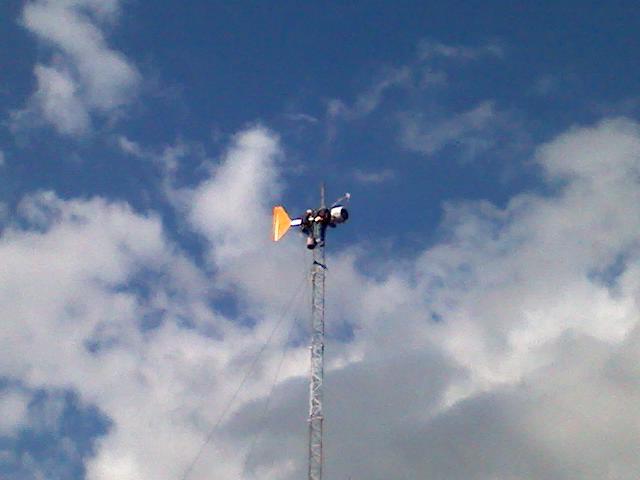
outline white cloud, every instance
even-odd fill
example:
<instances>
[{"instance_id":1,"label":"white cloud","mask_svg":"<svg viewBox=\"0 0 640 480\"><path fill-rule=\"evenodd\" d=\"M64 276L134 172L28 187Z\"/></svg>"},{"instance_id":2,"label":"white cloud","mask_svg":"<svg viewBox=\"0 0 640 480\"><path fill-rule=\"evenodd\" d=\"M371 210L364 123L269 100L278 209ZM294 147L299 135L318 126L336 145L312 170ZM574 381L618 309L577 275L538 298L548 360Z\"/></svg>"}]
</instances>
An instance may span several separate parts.
<instances>
[{"instance_id":1,"label":"white cloud","mask_svg":"<svg viewBox=\"0 0 640 480\"><path fill-rule=\"evenodd\" d=\"M161 226L156 218L137 215L124 204L110 204L100 199L64 202L50 192L26 198L20 208L25 220L36 229L23 230L13 227L5 229L0 244L0 256L4 265L2 283L7 286L0 295L8 321L2 322L2 338L7 339L1 354L2 376L17 379L31 388L73 388L87 401L95 404L114 419L119 428L135 428L123 422L135 407L128 403L146 387L139 383L144 370L145 340L139 326L145 312L164 311L188 318L197 324L198 316L191 314L190 308L199 309L198 305L182 302L179 307L163 300L169 292L157 291L146 302L130 293L120 292L118 286L125 287L142 268L163 271L168 260L171 264L169 276L177 275L187 282L186 288L199 290L184 261L174 256L162 236ZM180 299L182 287L175 283L170 296ZM96 344L99 352L92 354L87 347ZM179 334L174 340L180 342Z\"/></svg>"},{"instance_id":2,"label":"white cloud","mask_svg":"<svg viewBox=\"0 0 640 480\"><path fill-rule=\"evenodd\" d=\"M140 76L136 68L121 54L108 46L101 26L114 19L119 11L119 1L73 0L58 2L47 0L37 0L26 3L22 17L22 24L54 53L50 65L37 64L34 71L38 82L38 88L25 109L14 113L14 122L19 127L31 126L41 115L62 134L77 135L85 133L91 125L91 113L112 114L131 100L140 82Z\"/></svg>"},{"instance_id":3,"label":"white cloud","mask_svg":"<svg viewBox=\"0 0 640 480\"><path fill-rule=\"evenodd\" d=\"M401 118L402 143L410 149L427 153L433 153L452 140L464 143L465 155L471 157L476 153L489 148L493 143L493 139L488 139L488 121L498 116L492 101L483 101L470 111L458 113L448 113L433 89L447 87L450 81L449 70L451 66L494 59L499 60L505 56L505 50L499 43L489 43L477 46L452 45L424 40L418 43L416 56L404 65L386 67L375 76L370 84L359 93L351 103L335 98L328 101L326 110L327 138L330 143L335 138L340 120L354 121L364 118L372 114L384 105L385 99L394 94L400 95L406 104L405 111L392 116ZM427 118L415 105L430 104L429 111L446 110L437 116L432 114Z\"/></svg>"},{"instance_id":4,"label":"white cloud","mask_svg":"<svg viewBox=\"0 0 640 480\"><path fill-rule=\"evenodd\" d=\"M400 142L404 148L429 155L433 155L448 145L454 145L462 148L467 156L472 157L477 153L491 148L495 143L494 132L502 122L499 118L500 114L496 110L493 102L482 102L472 109L443 119L427 118L421 113L403 115Z\"/></svg>"},{"instance_id":5,"label":"white cloud","mask_svg":"<svg viewBox=\"0 0 640 480\"><path fill-rule=\"evenodd\" d=\"M20 427L26 424L28 409L29 397L19 390L4 390L0 392L0 435L8 436L14 433Z\"/></svg>"},{"instance_id":6,"label":"white cloud","mask_svg":"<svg viewBox=\"0 0 640 480\"><path fill-rule=\"evenodd\" d=\"M61 134L78 135L84 134L88 130L90 123L90 116L87 108L78 94L78 87L67 71L62 71L54 68L37 65L34 71L37 80L38 88L33 97L34 103L38 105L38 109L44 119L53 125Z\"/></svg>"},{"instance_id":7,"label":"white cloud","mask_svg":"<svg viewBox=\"0 0 640 480\"><path fill-rule=\"evenodd\" d=\"M119 147L123 152L127 154L135 157L142 158L146 156L146 155L143 149L138 143L131 140L125 136L121 135L117 139L117 143Z\"/></svg>"},{"instance_id":8,"label":"white cloud","mask_svg":"<svg viewBox=\"0 0 640 480\"><path fill-rule=\"evenodd\" d=\"M357 97L354 105L352 114L355 116L362 116L367 115L373 111L378 107L387 91L391 88L404 85L411 79L411 70L407 67L403 67L398 69L391 69L374 82L371 86Z\"/></svg>"},{"instance_id":9,"label":"white cloud","mask_svg":"<svg viewBox=\"0 0 640 480\"><path fill-rule=\"evenodd\" d=\"M178 139L174 144L166 145L159 149L152 148L130 139L124 135L118 135L114 140L120 151L130 156L151 161L157 166L163 175L168 188L171 181L175 180L174 176L179 168L180 161L190 155L196 155L199 157L204 157L203 149L200 145L194 143L190 144Z\"/></svg>"},{"instance_id":10,"label":"white cloud","mask_svg":"<svg viewBox=\"0 0 640 480\"><path fill-rule=\"evenodd\" d=\"M355 324L355 340L346 346L332 342L329 357L342 359L327 371L327 460L333 475L341 479L357 472L368 478L442 478L487 480L493 478L605 478L634 479L639 466L637 453L640 388L637 341L640 313L637 303L640 267L638 199L640 188L636 171L640 166L640 126L627 120L608 120L590 128L577 128L539 149L537 160L545 169L551 183L562 182L563 188L554 196L517 195L504 210L483 202L448 206L441 242L419 254L414 266L388 264L388 276L376 282L358 275L348 254L332 259L330 273L332 296L329 319L347 318ZM265 443L253 466L265 466L281 450L294 449L299 438L287 433L295 428L295 419L287 420L287 411L304 399L303 393L285 400L292 384L284 386L271 429L279 447ZM250 405L233 427L237 430L250 429ZM602 276L623 258L619 273L613 279ZM305 474L303 463L288 478Z\"/></svg>"},{"instance_id":11,"label":"white cloud","mask_svg":"<svg viewBox=\"0 0 640 480\"><path fill-rule=\"evenodd\" d=\"M193 193L193 198L189 201L190 215L189 219L196 229L203 232L215 247L213 255L218 258L219 264L232 259L265 243L255 236L257 229L267 225L268 215L266 207L276 199L279 189L277 182L278 174L276 162L280 154L280 149L277 138L273 137L265 129L258 127L237 135L232 146L227 152L223 162L214 168L210 180L203 182Z\"/></svg>"},{"instance_id":12,"label":"white cloud","mask_svg":"<svg viewBox=\"0 0 640 480\"><path fill-rule=\"evenodd\" d=\"M319 120L315 117L311 115L303 113L289 113L284 115L286 116L284 117L294 122L302 122L312 124L316 124Z\"/></svg>"},{"instance_id":13,"label":"white cloud","mask_svg":"<svg viewBox=\"0 0 640 480\"><path fill-rule=\"evenodd\" d=\"M560 79L556 76L548 74L539 77L535 80L531 89L532 93L539 96L548 96L552 94L557 91L560 83Z\"/></svg>"},{"instance_id":14,"label":"white cloud","mask_svg":"<svg viewBox=\"0 0 640 480\"><path fill-rule=\"evenodd\" d=\"M354 179L359 182L365 184L378 184L386 182L393 179L395 176L395 172L390 169L385 169L377 171L365 171L358 169L354 171Z\"/></svg>"},{"instance_id":15,"label":"white cloud","mask_svg":"<svg viewBox=\"0 0 640 480\"><path fill-rule=\"evenodd\" d=\"M418 57L423 61L427 61L437 57L441 57L453 60L460 61L476 60L483 57L493 57L502 58L505 54L504 47L497 43L490 43L479 46L466 46L445 44L428 40L422 40L418 46Z\"/></svg>"},{"instance_id":16,"label":"white cloud","mask_svg":"<svg viewBox=\"0 0 640 480\"><path fill-rule=\"evenodd\" d=\"M120 12L121 0L36 0L37 3L45 4L47 6L71 9L77 9L85 13L89 13L101 21L113 21Z\"/></svg>"},{"instance_id":17,"label":"white cloud","mask_svg":"<svg viewBox=\"0 0 640 480\"><path fill-rule=\"evenodd\" d=\"M1 375L18 380L28 388L69 388L77 391L84 403L96 405L113 423L113 429L100 441L97 455L87 463L87 479L96 480L118 478L142 480L182 474L238 383L238 379L282 313L280 298L251 300L252 307L241 315L260 319L254 329L231 323L210 309L211 298L223 294L216 285L224 279L212 282L165 239L158 216L138 214L125 204L98 199L66 201L49 192L26 197L19 206L20 222L10 223L0 238L0 257L2 264L0 302L9 320L0 325L2 339L10 339L0 353ZM264 239L268 240L268 218L261 218L277 173L269 170L278 153L277 139L259 127L238 135L218 173L192 193L199 203L192 220L223 249L212 249L212 262L235 259L234 239L246 239L248 257L260 254L252 225L266 224ZM211 454L200 461L194 475L214 474L219 478L238 478L245 448L233 449L215 434ZM264 353L260 374L251 379L231 413L243 402L266 393L279 357L279 347L274 343ZM304 374L305 347L285 362L282 378ZM250 278L249 272L225 283L229 284ZM144 327L144 318L151 318L156 327ZM253 191L262 175L266 175L260 188ZM245 195L256 201L242 204ZM222 209L227 207L236 213L227 215ZM277 331L280 343L286 331ZM215 202L209 210L206 201Z\"/></svg>"},{"instance_id":18,"label":"white cloud","mask_svg":"<svg viewBox=\"0 0 640 480\"><path fill-rule=\"evenodd\" d=\"M340 121L346 120L351 121L361 119L371 114L380 107L389 91L399 88L406 88L411 84L413 73L411 68L406 66L398 68L388 68L381 72L374 81L357 96L351 105L350 105L339 99L331 99L327 102L325 118L327 131L326 134L328 142L332 142L336 137Z\"/></svg>"},{"instance_id":19,"label":"white cloud","mask_svg":"<svg viewBox=\"0 0 640 480\"><path fill-rule=\"evenodd\" d=\"M278 201L282 188L280 176L282 153L278 137L263 127L258 126L237 134L220 164L212 168L212 175L193 190L183 192L187 217L193 229L203 234L210 243L209 260L219 273L218 281L240 289L254 302L264 303L273 305L282 303L299 282L304 263L300 263L305 252L295 248L291 240L274 245L270 239L271 217L271 208ZM265 278L280 278L278 282L264 282Z\"/></svg>"},{"instance_id":20,"label":"white cloud","mask_svg":"<svg viewBox=\"0 0 640 480\"><path fill-rule=\"evenodd\" d=\"M596 280L595 273L605 270L618 254L629 255L639 227L624 220L637 214L619 209L622 204L635 209L638 187L633 174L637 161L638 126L618 120L571 132L539 150L538 162L545 167L551 182L567 182L561 196L547 198L524 195L514 198L505 211L487 204L448 206L447 240L421 254L414 268L399 268L390 262L387 278L377 282L362 276L353 267L356 257L350 254L331 259L329 319L344 318L355 324L355 341L346 345L331 341L327 379L327 466L338 476L346 477L356 470L372 478L414 478L425 475L484 479L507 476L564 478L579 470L582 478L601 478L604 471L616 472L621 479L634 478L633 441L603 445L601 431L615 431L619 438L633 439L634 428L605 414L592 429L591 403L608 412L623 410L636 417L636 396L620 406L621 388L610 384L610 379L587 374L603 369L603 362L615 358L616 368L634 386L639 380L629 369L637 360L634 353L625 353L625 361L618 360L637 322L638 312L635 304L637 252L627 259L628 268L615 289ZM250 466L258 473L293 478L304 473L304 436L296 428L305 415L291 415L305 400L304 379L283 384L271 422ZM264 245L244 243L241 253L215 248L228 242L219 232L235 224L208 214L200 224L211 240L216 267L255 300L267 300L277 288L257 279L274 278L281 259ZM243 185L246 178L234 172L247 172L259 191L267 184L258 165L273 172L269 153L277 150L265 131L254 131L248 139L239 135L216 176L199 188L199 205L215 204L223 185ZM255 429L256 404L249 403L227 428L226 441L240 448ZM568 372L580 371L573 365L563 366L567 358L584 367L584 373L566 389ZM252 209L268 219L268 202L256 197ZM534 428L555 417L569 420L551 422L557 428ZM601 169L616 171L604 184ZM576 351L583 338L595 346ZM554 452L553 461L542 461L548 448ZM236 237L244 241L246 232L239 228ZM562 341L574 332L577 342ZM455 445L446 451L438 448L443 444ZM434 314L442 319L438 324L430 320ZM497 411L489 407L496 402L502 407ZM360 457L376 461L357 462Z\"/></svg>"},{"instance_id":21,"label":"white cloud","mask_svg":"<svg viewBox=\"0 0 640 480\"><path fill-rule=\"evenodd\" d=\"M504 54L504 48L498 44L488 44L476 47L464 46L456 46L423 40L418 44L416 60L398 67L388 67L379 73L374 79L372 83L357 96L352 106L348 106L342 101L334 99L329 102L327 108L327 114L329 118L342 115L352 119L367 116L377 109L383 101L386 94L391 90L395 88L410 90L416 87L425 88L434 86L445 85L447 81L447 74L441 70L435 70L429 65L434 59L443 58L451 62L477 60L484 57L494 57L501 58Z\"/></svg>"},{"instance_id":22,"label":"white cloud","mask_svg":"<svg viewBox=\"0 0 640 480\"><path fill-rule=\"evenodd\" d=\"M370 114L379 107L388 91L394 88L406 86L411 83L412 75L412 71L408 66L397 68L389 68L384 71L363 91L357 96L352 106L349 106L340 100L336 99L330 100L327 105L327 116L332 125L336 118L341 117L351 120L361 118Z\"/></svg>"},{"instance_id":23,"label":"white cloud","mask_svg":"<svg viewBox=\"0 0 640 480\"><path fill-rule=\"evenodd\" d=\"M406 262L379 258L382 277L370 278L356 268L368 248L331 254L329 261L326 421L327 471L337 478L360 475L374 480L428 478L472 479L525 478L634 480L638 472L639 365L640 209L640 126L628 120L616 119L569 131L539 149L536 158L556 192L551 196L518 194L503 208L480 202L447 205L439 241ZM62 200L50 193L26 197L19 210L24 218L4 230L0 239L0 304L8 320L0 324L0 338L9 339L0 351L1 374L19 380L30 388L72 388L85 403L96 405L114 424L87 465L89 480L179 478L236 386L242 373L281 312L275 305L288 297L308 260L299 255L304 248L290 237L275 246L268 241L269 207L281 191L282 147L274 133L258 127L239 133L208 179L181 194L192 201L183 205L184 220L206 239L209 278L165 238L159 217L133 211L128 205L100 200ZM259 424L260 401L268 392L280 351L273 345L208 448L190 478L251 478L251 473L287 480L305 473L306 348L293 347L272 403L273 411L246 472L243 468L248 445ZM211 310L212 298L230 292L240 304L236 323ZM337 321L353 325L354 339L343 341L334 335ZM160 321L155 328L141 328L140 320L150 316ZM253 328L240 325L247 316L259 319ZM139 282L146 294L129 287Z\"/></svg>"},{"instance_id":24,"label":"white cloud","mask_svg":"<svg viewBox=\"0 0 640 480\"><path fill-rule=\"evenodd\" d=\"M422 72L420 80L419 85L423 88L438 86L446 86L448 81L448 76L445 72L439 71L434 71L428 67Z\"/></svg>"}]
</instances>

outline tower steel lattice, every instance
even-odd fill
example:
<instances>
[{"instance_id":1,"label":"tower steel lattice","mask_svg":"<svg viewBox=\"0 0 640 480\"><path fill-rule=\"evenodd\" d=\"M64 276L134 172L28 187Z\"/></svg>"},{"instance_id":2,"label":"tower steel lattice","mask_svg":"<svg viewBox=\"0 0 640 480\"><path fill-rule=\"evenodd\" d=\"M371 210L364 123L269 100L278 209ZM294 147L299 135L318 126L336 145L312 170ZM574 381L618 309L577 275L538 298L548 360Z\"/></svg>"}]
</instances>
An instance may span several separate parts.
<instances>
[{"instance_id":1,"label":"tower steel lattice","mask_svg":"<svg viewBox=\"0 0 640 480\"><path fill-rule=\"evenodd\" d=\"M323 404L323 376L325 321L325 276L326 272L325 257L326 232L328 227L334 228L348 220L350 214L341 202L351 199L348 192L327 208L325 204L324 183L320 188L320 206L316 209L307 209L302 217L291 219L283 205L273 206L272 240L278 242L291 227L299 227L302 233L306 235L306 246L313 251L313 259L310 270L312 293L310 360L309 427L309 461L308 480L321 480L323 469L323 423L324 419Z\"/></svg>"},{"instance_id":2,"label":"tower steel lattice","mask_svg":"<svg viewBox=\"0 0 640 480\"><path fill-rule=\"evenodd\" d=\"M311 267L312 301L311 336L310 353L309 440L309 465L308 476L309 480L321 480L323 464L323 403L324 335L325 291L325 231L324 226L318 225L322 230L317 233L321 241L313 251L313 261ZM325 208L324 191L324 185L321 185L321 208Z\"/></svg>"}]
</instances>

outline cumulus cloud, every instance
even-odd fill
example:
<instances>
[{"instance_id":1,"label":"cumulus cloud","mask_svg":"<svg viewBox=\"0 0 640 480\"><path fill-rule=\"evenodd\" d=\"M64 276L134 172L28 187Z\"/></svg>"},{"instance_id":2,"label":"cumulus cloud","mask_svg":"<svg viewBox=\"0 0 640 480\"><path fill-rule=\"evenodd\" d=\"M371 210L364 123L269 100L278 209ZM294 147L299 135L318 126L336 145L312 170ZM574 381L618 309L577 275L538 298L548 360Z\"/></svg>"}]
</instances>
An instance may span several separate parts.
<instances>
[{"instance_id":1,"label":"cumulus cloud","mask_svg":"<svg viewBox=\"0 0 640 480\"><path fill-rule=\"evenodd\" d=\"M300 272L304 271L304 253L295 247L293 242L284 242L275 249L269 235L271 224L271 209L280 197L283 187L281 176L282 150L277 136L265 128L258 126L237 134L222 161L212 169L212 176L185 194L188 220L195 231L199 232L208 240L210 264L220 272L219 281L233 288L239 288L255 302L267 303L282 302L300 281ZM280 278L277 283L263 282L265 278ZM290 236L297 235L293 231Z\"/></svg>"},{"instance_id":2,"label":"cumulus cloud","mask_svg":"<svg viewBox=\"0 0 640 480\"><path fill-rule=\"evenodd\" d=\"M33 389L68 388L78 392L84 401L97 406L116 423L114 434L128 437L137 427L144 436L150 418L142 420L137 398L149 398L147 388L156 388L170 409L170 391L159 385L170 378L144 379L144 357L155 363L162 360L142 347L153 330L145 330L145 317L161 324L163 312L173 318L168 324L185 317L193 326L212 321L205 313L197 314L189 310L208 312L198 303L171 301L205 288L188 262L172 255L157 218L137 214L124 204L112 204L98 198L87 201L63 201L51 193L42 193L24 199L20 207L21 223L28 225L27 229L14 225L4 230L0 247L3 269L1 301L9 320L2 323L2 337L7 340L1 354L2 376L14 379ZM89 478L102 478L104 456L113 458L114 465L127 465L128 470L106 470L123 472L122 478L141 478L146 467L136 466L141 459L128 452L121 457L106 450L110 440L106 439L100 454L89 467ZM136 276L155 278L163 272L181 280L168 289L154 290L152 280L148 296L140 297L128 290L133 284L142 285ZM156 352L162 357L179 350L182 339L164 331L171 348ZM197 347L195 342L190 348L191 369L198 370ZM193 331L185 330L183 334L197 336ZM177 372L172 366L167 372Z\"/></svg>"},{"instance_id":3,"label":"cumulus cloud","mask_svg":"<svg viewBox=\"0 0 640 480\"><path fill-rule=\"evenodd\" d=\"M92 113L105 115L112 114L131 100L140 82L140 76L136 68L123 55L108 46L104 31L115 19L119 10L119 1L72 0L66 1L38 0L27 2L22 13L22 25L31 32L53 53L49 64L37 64L34 70L37 82L37 88L25 109L14 113L14 125L18 127L30 126L43 119L52 125L59 133L69 135L81 135L90 128Z\"/></svg>"},{"instance_id":4,"label":"cumulus cloud","mask_svg":"<svg viewBox=\"0 0 640 480\"><path fill-rule=\"evenodd\" d=\"M639 333L640 213L640 125L625 119L610 119L589 127L576 127L539 148L536 155L552 195L519 194L502 208L481 201L446 205L438 242L421 250L409 261L379 259L384 276L369 277L357 268L364 249L331 254L329 270L326 418L326 469L333 477L478 479L570 478L631 480L637 477L640 410ZM269 207L285 188L279 174L283 153L278 136L259 126L239 133L202 182L181 192L185 223L204 238L207 264L199 267L166 238L160 216L133 211L128 205L99 199L63 200L50 192L25 197L16 218L0 236L0 302L8 320L0 325L1 338L11 339L0 352L2 375L23 383L26 388L65 388L77 391L84 403L97 406L112 422L86 466L90 480L179 478L226 405L248 363L281 314L277 306L293 290L308 259L295 257L303 248L290 238L273 248L268 239ZM250 379L189 478L299 478L305 471L306 348L290 347L263 431L259 413L277 366L280 347L268 347L258 372ZM213 308L219 294L231 294L239 303L238 313L229 319ZM335 331L337 322L349 322L354 335L346 340ZM256 434L261 438L248 462L246 454ZM287 340L283 332L276 334L279 345ZM250 328L246 317L257 319Z\"/></svg>"},{"instance_id":5,"label":"cumulus cloud","mask_svg":"<svg viewBox=\"0 0 640 480\"><path fill-rule=\"evenodd\" d=\"M205 181L194 190L191 205L190 219L196 229L201 230L217 249L212 253L220 257L222 261L236 256L238 252L246 252L257 240L251 233L255 227L251 221L247 221L246 215L258 215L264 223L265 207L276 198L279 190L276 161L280 153L279 141L261 127L239 133L226 155L224 161L215 168L209 180Z\"/></svg>"},{"instance_id":6,"label":"cumulus cloud","mask_svg":"<svg viewBox=\"0 0 640 480\"><path fill-rule=\"evenodd\" d=\"M331 344L329 358L341 357L327 372L327 444L328 467L337 478L360 474L375 479L424 477L461 479L522 478L634 478L637 467L638 386L636 341L638 329L638 227L635 212L640 191L636 171L640 164L640 128L627 120L607 120L591 128L576 128L539 149L537 159L558 191L554 196L517 195L504 210L483 202L448 206L440 243L420 253L412 266L388 264L388 277L377 282L363 277L353 268L352 257L342 255L330 271L333 295L330 318L347 318L354 323L355 338L350 344ZM287 385L282 386L282 401L274 415L273 433L279 444L295 449L294 425L284 417L304 395L285 401ZM265 441L253 467L255 473L279 452ZM235 429L250 428L238 414ZM285 479L304 474L304 464Z\"/></svg>"},{"instance_id":7,"label":"cumulus cloud","mask_svg":"<svg viewBox=\"0 0 640 480\"><path fill-rule=\"evenodd\" d=\"M211 308L211 301L224 293L166 239L158 216L134 212L128 205L97 198L86 200L62 200L50 191L25 197L17 209L18 214L3 232L0 243L0 257L4 266L0 299L9 320L1 325L2 337L10 340L0 355L1 375L33 389L70 389L78 393L85 404L94 405L110 420L112 427L99 443L96 455L87 462L87 479L139 479L182 475L228 400L244 369L279 319L280 299L264 298L268 305L261 306L260 300L251 299L252 308L232 323ZM258 257L260 243L250 225L265 215L276 173L268 171L280 151L276 137L259 128L240 134L215 173L192 193L198 202L192 217L195 226L223 248L212 251L212 265L237 257L233 239L248 237L247 255ZM201 460L195 478L213 472L220 478L240 477L244 449L232 450L215 436L213 454ZM239 396L238 404L265 394L281 349L273 345L262 354L261 374L250 380ZM282 378L303 374L306 349L299 347L299 355L289 356L282 369ZM260 319L254 328L246 328L250 318ZM264 173L263 187L250 194ZM232 204L249 195L255 202ZM230 279L227 285L250 277ZM268 225L264 225L265 243L268 238Z\"/></svg>"}]
</instances>

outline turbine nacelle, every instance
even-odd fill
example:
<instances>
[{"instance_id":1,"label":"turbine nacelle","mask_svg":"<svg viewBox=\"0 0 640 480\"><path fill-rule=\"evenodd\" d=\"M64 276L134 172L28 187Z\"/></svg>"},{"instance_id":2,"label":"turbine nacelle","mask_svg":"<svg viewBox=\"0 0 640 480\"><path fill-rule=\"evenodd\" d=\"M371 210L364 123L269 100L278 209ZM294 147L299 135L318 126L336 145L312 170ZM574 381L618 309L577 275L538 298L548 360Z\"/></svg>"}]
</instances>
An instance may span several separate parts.
<instances>
[{"instance_id":1,"label":"turbine nacelle","mask_svg":"<svg viewBox=\"0 0 640 480\"><path fill-rule=\"evenodd\" d=\"M315 248L318 244L323 245L325 233L327 227L335 227L339 224L346 222L349 217L348 210L342 205L334 205L329 208L323 207L315 210L309 209L299 218L291 218L283 206L276 206L273 208L272 237L273 241L279 241L289 230L292 227L298 226L303 233L307 235L307 248L311 249Z\"/></svg>"},{"instance_id":2,"label":"turbine nacelle","mask_svg":"<svg viewBox=\"0 0 640 480\"><path fill-rule=\"evenodd\" d=\"M334 205L330 210L331 223L334 225L346 222L348 220L349 216L348 210L344 206L340 205Z\"/></svg>"}]
</instances>

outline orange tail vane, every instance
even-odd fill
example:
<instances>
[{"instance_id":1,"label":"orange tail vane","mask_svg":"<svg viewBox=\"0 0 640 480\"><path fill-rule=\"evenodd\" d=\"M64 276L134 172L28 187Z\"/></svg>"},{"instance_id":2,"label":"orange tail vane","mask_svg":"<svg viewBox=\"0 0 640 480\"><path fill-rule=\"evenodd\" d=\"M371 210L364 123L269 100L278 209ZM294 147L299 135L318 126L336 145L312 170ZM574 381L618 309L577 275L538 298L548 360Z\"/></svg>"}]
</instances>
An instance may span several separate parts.
<instances>
[{"instance_id":1,"label":"orange tail vane","mask_svg":"<svg viewBox=\"0 0 640 480\"><path fill-rule=\"evenodd\" d=\"M291 226L292 221L285 209L281 206L275 206L273 209L273 214L272 235L273 241L278 241L284 236Z\"/></svg>"}]
</instances>

